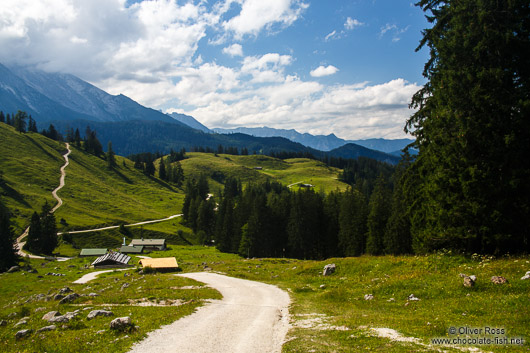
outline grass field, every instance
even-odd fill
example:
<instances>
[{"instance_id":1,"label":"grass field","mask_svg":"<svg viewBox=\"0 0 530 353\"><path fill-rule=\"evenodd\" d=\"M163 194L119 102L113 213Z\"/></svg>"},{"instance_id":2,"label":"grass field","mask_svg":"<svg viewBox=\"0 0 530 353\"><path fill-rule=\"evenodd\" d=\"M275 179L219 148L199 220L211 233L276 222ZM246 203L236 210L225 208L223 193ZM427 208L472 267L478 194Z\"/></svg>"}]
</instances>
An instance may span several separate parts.
<instances>
[{"instance_id":1,"label":"grass field","mask_svg":"<svg viewBox=\"0 0 530 353\"><path fill-rule=\"evenodd\" d=\"M187 177L197 177L202 173L206 173L211 179L212 188L222 188L220 182L228 177L239 178L243 184L250 182L259 183L268 179L277 181L287 185L301 182L314 185L317 191L345 190L348 185L337 180L341 170L327 166L321 162L304 158L283 160L261 155L255 155L241 156L220 154L218 155L202 153L187 153L187 159L180 161Z\"/></svg>"},{"instance_id":2,"label":"grass field","mask_svg":"<svg viewBox=\"0 0 530 353\"><path fill-rule=\"evenodd\" d=\"M473 347L485 352L529 352L529 345L461 345L457 348L430 344L433 337L466 338L465 334L457 336L449 334L450 327L497 328L506 330L501 337L529 339L530 335L530 280L519 280L530 268L530 257L494 259L476 256L472 258L446 253L422 256L338 258L321 261L310 261L286 259L243 259L236 255L221 253L214 248L198 246L173 246L170 251L150 253L154 257L175 256L184 272L202 271L207 266L214 271L237 277L275 284L289 292L292 302L290 310L292 328L283 352L410 352L414 351L437 352L460 352ZM193 281L166 274L141 275L131 270L131 276L124 277L124 272L113 272L85 285L75 285L70 282L90 271L84 268L92 259L77 259L66 262L29 261L38 273L20 272L0 275L0 320L6 320L6 326L0 326L0 351L94 352L110 350L123 352L152 329L188 314L205 298L218 298L218 293L208 289L179 289L183 286L198 285ZM16 341L13 336L19 328L12 327L24 316L30 317L24 328L38 329L46 324L41 318L45 312L58 309L62 314L84 307L108 307L118 316L129 315L140 328L138 332L113 332L107 329L111 318L100 318L90 323L85 320L87 312L61 330L31 335L30 339ZM53 295L66 285L80 294L99 293L99 298L82 297L72 305L59 305L56 301L30 300L37 294ZM177 300L187 304L177 307L138 307L130 304L128 299L137 300L144 298L154 302ZM476 287L464 288L459 273L478 276ZM336 263L337 269L333 275L324 277L321 270L327 263ZM501 285L491 284L490 277L494 275L506 276L508 283ZM390 332L396 331L399 335L392 338L379 337L378 333ZM45 276L48 271L67 274L63 277ZM364 300L366 294L373 294L373 300ZM128 288L121 290L124 282L131 284ZM412 293L419 301L408 300Z\"/></svg>"}]
</instances>

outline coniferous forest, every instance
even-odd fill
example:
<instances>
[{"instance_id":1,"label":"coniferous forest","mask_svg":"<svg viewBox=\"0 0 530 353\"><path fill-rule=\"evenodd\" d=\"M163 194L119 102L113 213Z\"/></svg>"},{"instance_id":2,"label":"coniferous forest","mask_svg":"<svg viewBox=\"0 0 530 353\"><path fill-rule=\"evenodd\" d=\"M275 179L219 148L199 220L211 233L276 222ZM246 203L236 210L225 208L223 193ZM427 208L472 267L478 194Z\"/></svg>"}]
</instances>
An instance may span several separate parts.
<instances>
[{"instance_id":1,"label":"coniferous forest","mask_svg":"<svg viewBox=\"0 0 530 353\"><path fill-rule=\"evenodd\" d=\"M325 195L311 190L293 191L274 183L242 187L236 180L229 180L220 200L217 213L213 212L214 203L195 189L193 181L188 184L184 216L194 230L201 233L205 241L213 239L220 250L239 253L244 256L284 256L300 258L317 258L371 254L424 253L446 248L468 253L474 252L496 254L528 252L530 228L530 81L530 8L527 1L497 1L489 0L454 2L423 0L417 3L426 13L432 28L424 30L418 50L427 46L431 56L423 71L428 83L413 96L411 106L416 111L407 121L405 130L417 138L412 147L420 151L414 158L406 152L391 178L385 175L350 178L356 166L346 168L342 178L353 186L346 193L332 192Z\"/></svg>"}]
</instances>

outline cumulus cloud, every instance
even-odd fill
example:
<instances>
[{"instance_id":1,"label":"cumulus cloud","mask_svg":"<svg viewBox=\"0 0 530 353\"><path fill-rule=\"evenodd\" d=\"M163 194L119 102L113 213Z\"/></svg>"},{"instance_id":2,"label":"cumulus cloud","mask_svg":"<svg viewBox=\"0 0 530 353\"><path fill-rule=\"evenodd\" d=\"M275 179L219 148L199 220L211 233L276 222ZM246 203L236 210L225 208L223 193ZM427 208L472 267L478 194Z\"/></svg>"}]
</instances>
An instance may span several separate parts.
<instances>
[{"instance_id":1,"label":"cumulus cloud","mask_svg":"<svg viewBox=\"0 0 530 353\"><path fill-rule=\"evenodd\" d=\"M309 5L299 0L270 0L266 1L260 0L241 0L235 1L241 4L241 11L238 15L223 23L223 27L228 31L233 32L236 38L241 38L246 35L256 35L264 29L270 30L276 25L282 27L289 26L299 18L301 14ZM226 3L231 3L236 0L230 0Z\"/></svg>"},{"instance_id":2,"label":"cumulus cloud","mask_svg":"<svg viewBox=\"0 0 530 353\"><path fill-rule=\"evenodd\" d=\"M332 65L328 65L327 67L323 66L319 66L319 67L309 72L312 77L322 77L332 75L339 71L339 69Z\"/></svg>"},{"instance_id":3,"label":"cumulus cloud","mask_svg":"<svg viewBox=\"0 0 530 353\"><path fill-rule=\"evenodd\" d=\"M375 85L366 83L326 86L312 79L302 80L291 67L296 58L293 53L267 52L244 56L241 43L246 38L270 33L282 29L298 20L308 6L303 0L223 0L211 5L201 0L193 1L157 0L137 2L130 5L124 0L1 0L0 13L0 62L33 65L45 70L72 73L113 94L123 93L146 106L189 114L210 127L261 126L265 124L279 128L295 128L303 132L323 134L335 133L344 138L378 137L403 138L402 126L410 113L407 108L411 95L420 88L401 79ZM199 46L225 43L234 39L240 42L217 49L230 56L242 58L218 64L207 52L199 52ZM348 17L342 30L331 32L325 39L337 39L347 31L363 24ZM318 67L310 72L312 78L335 74L339 70L333 65ZM407 30L390 25L381 29L381 36L392 34L394 39Z\"/></svg>"},{"instance_id":4,"label":"cumulus cloud","mask_svg":"<svg viewBox=\"0 0 530 353\"><path fill-rule=\"evenodd\" d=\"M362 26L365 24L355 19L350 18L352 17L348 17L344 25L344 27L348 30L352 30L356 27Z\"/></svg>"},{"instance_id":5,"label":"cumulus cloud","mask_svg":"<svg viewBox=\"0 0 530 353\"><path fill-rule=\"evenodd\" d=\"M224 53L233 57L236 56L243 56L243 52L242 47L241 45L236 43L237 44L232 44L232 45L223 49L223 53Z\"/></svg>"}]
</instances>

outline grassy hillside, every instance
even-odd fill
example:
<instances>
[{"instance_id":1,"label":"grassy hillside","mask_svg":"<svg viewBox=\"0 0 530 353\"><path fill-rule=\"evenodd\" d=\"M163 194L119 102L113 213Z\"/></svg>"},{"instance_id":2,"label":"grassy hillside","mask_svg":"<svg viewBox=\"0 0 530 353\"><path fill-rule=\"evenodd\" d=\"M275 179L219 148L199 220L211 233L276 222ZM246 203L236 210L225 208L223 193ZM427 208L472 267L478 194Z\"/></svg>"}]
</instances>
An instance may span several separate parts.
<instances>
[{"instance_id":1,"label":"grassy hillside","mask_svg":"<svg viewBox=\"0 0 530 353\"><path fill-rule=\"evenodd\" d=\"M0 171L2 172L0 188L0 199L11 211L14 216L15 225L18 231L26 226L33 211L39 211L45 202L55 205L56 201L52 196L51 191L59 185L60 168L65 163L62 155L66 150L64 145L37 134L29 133L23 134L15 132L14 128L0 122Z\"/></svg>"},{"instance_id":2,"label":"grassy hillside","mask_svg":"<svg viewBox=\"0 0 530 353\"><path fill-rule=\"evenodd\" d=\"M456 338L475 338L480 336L467 334L453 335L449 333L450 327L503 328L506 334L497 337L530 339L529 307L530 280L519 279L530 269L529 257L495 259L481 256L467 257L446 253L421 256L338 258L321 261L310 261L286 259L244 259L232 254L221 253L213 248L194 246L174 246L171 251L150 253L154 257L175 256L184 272L202 271L206 267L232 276L275 284L287 291L291 297L290 318L292 326L282 352L511 352L528 352L529 345L462 345L455 347L432 345L430 340L435 337ZM93 259L84 258L61 262L27 260L37 273L21 272L0 274L0 320L6 320L7 326L0 326L0 351L9 352L41 351L126 352L134 342L143 338L147 332L189 314L205 299L219 297L215 291L204 287L181 287L198 284L193 281L168 274L141 275L131 271L126 278L122 272L109 273L86 285L71 284L73 280L92 270L84 268ZM129 332L113 332L107 329L110 318L99 318L93 321L85 321L86 311L63 328L51 332L35 333L28 339L16 341L13 335L22 328L13 327L22 317L29 316L28 323L22 327L35 330L45 325L41 315L52 310L59 310L63 313L81 308L73 305L60 305L54 300L44 300L47 294L52 296L66 285L79 294L98 293L99 297L82 297L75 302L96 309L114 303L123 305L110 308L118 316L130 316L140 330ZM182 301L183 305L175 307L137 307L129 300L147 297L151 303L169 299ZM477 275L477 284L472 288L464 288L459 273ZM325 278L321 269L329 263L336 263L336 272ZM494 275L508 278L507 284L493 284L489 279ZM47 276L47 272L63 273L65 277ZM378 337L385 333L393 333L393 337ZM420 300L408 300L411 293ZM365 300L366 294L373 294L373 299ZM131 286L121 289L125 281Z\"/></svg>"},{"instance_id":3,"label":"grassy hillside","mask_svg":"<svg viewBox=\"0 0 530 353\"><path fill-rule=\"evenodd\" d=\"M70 163L66 170L66 186L58 192L64 203L55 213L60 231L78 228L91 228L98 225L137 222L152 219L160 219L179 213L183 198L183 192L155 178L148 177L134 168L132 162L122 157L117 157L117 167L112 169L108 168L105 160L86 153L71 145ZM65 145L33 133L20 134L15 132L13 128L4 124L0 124L0 169L3 173L2 201L14 214L18 233L26 226L33 211L38 211L46 201L55 206L56 202L50 192L59 185L60 167L65 163L62 155L65 151ZM62 218L68 223L67 228L58 223Z\"/></svg>"},{"instance_id":4,"label":"grassy hillside","mask_svg":"<svg viewBox=\"0 0 530 353\"><path fill-rule=\"evenodd\" d=\"M348 185L339 181L338 177L341 170L327 166L321 162L304 158L282 160L262 155L255 155L241 156L220 154L218 155L202 153L187 153L187 159L181 161L186 177L198 177L200 173L206 173L212 180L212 186L220 186L219 182L230 176L241 179L243 183L250 182L261 182L267 180L275 180L287 185L300 182L315 185L317 190L331 191L336 189L345 190ZM263 169L254 169L259 167Z\"/></svg>"}]
</instances>

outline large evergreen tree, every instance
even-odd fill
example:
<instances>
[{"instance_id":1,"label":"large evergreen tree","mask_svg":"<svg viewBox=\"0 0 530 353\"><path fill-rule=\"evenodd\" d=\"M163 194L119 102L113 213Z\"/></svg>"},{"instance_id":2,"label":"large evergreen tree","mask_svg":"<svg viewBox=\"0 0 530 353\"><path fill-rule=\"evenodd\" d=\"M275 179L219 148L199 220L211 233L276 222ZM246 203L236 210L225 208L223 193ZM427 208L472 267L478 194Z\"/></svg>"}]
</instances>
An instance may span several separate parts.
<instances>
[{"instance_id":1,"label":"large evergreen tree","mask_svg":"<svg viewBox=\"0 0 530 353\"><path fill-rule=\"evenodd\" d=\"M8 269L12 266L16 264L17 257L16 252L14 246L14 235L11 227L10 220L10 214L8 210L0 203L0 273Z\"/></svg>"},{"instance_id":2,"label":"large evergreen tree","mask_svg":"<svg viewBox=\"0 0 530 353\"><path fill-rule=\"evenodd\" d=\"M530 136L530 25L530 7L527 0L483 0L463 1L421 0L418 4L424 11L432 13L427 18L434 25L423 32L424 36L419 47L429 46L430 58L425 66L424 75L428 81L413 97L412 106L418 110L407 122L407 129L415 135L419 154L410 171L419 176L413 198L411 226L416 251L426 251L443 247L451 247L465 250L491 253L528 251L530 228Z\"/></svg>"},{"instance_id":3,"label":"large evergreen tree","mask_svg":"<svg viewBox=\"0 0 530 353\"><path fill-rule=\"evenodd\" d=\"M377 180L370 199L369 206L369 213L367 219L367 235L366 252L373 255L381 255L384 251L384 241L386 226L390 216L391 194L390 190L387 186L384 177L381 175Z\"/></svg>"}]
</instances>

